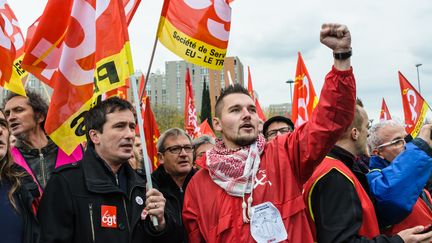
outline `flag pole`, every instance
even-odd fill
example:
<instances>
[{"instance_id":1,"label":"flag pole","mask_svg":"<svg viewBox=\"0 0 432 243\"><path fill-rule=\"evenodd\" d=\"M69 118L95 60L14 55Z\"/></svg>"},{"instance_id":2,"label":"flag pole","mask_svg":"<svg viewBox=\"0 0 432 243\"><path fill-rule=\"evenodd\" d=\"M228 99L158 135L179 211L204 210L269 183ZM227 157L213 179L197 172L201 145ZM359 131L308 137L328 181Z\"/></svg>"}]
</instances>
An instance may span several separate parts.
<instances>
[{"instance_id":1,"label":"flag pole","mask_svg":"<svg viewBox=\"0 0 432 243\"><path fill-rule=\"evenodd\" d=\"M146 85L149 79L151 69L154 58L155 52L157 45L158 41L158 37L156 33L156 36L154 42L152 53L151 55L149 64L147 72L145 77L144 78L144 86L143 90L140 95L139 97L142 98L144 96L144 92L146 88Z\"/></svg>"},{"instance_id":2,"label":"flag pole","mask_svg":"<svg viewBox=\"0 0 432 243\"><path fill-rule=\"evenodd\" d=\"M133 93L135 109L136 110L138 126L142 145L143 158L144 162L145 173L147 181L148 190L152 189L153 188L151 176L150 171L150 162L148 156L147 149L145 143L144 127L143 120L141 114L140 104L140 100L138 96L138 92L135 74L130 76L130 81L132 85L132 89ZM158 226L157 218L155 217L151 217L154 226Z\"/></svg>"}]
</instances>

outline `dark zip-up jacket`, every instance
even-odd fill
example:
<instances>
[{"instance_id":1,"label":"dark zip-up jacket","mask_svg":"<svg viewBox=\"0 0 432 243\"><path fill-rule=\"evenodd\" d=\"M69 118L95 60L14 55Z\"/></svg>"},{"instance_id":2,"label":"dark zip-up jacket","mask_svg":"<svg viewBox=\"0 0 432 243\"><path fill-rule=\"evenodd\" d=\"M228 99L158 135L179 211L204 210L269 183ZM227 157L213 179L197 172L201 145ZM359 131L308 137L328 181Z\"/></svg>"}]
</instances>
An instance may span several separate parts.
<instances>
[{"instance_id":1,"label":"dark zip-up jacket","mask_svg":"<svg viewBox=\"0 0 432 243\"><path fill-rule=\"evenodd\" d=\"M22 155L29 166L42 189L44 189L47 183L51 177L51 175L55 168L58 150L58 146L48 137L48 143L44 148L38 149L32 148L24 143L20 140L18 140L15 146L19 151Z\"/></svg>"},{"instance_id":2,"label":"dark zip-up jacket","mask_svg":"<svg viewBox=\"0 0 432 243\"><path fill-rule=\"evenodd\" d=\"M160 165L152 174L152 179L154 187L160 191L164 196L166 200L166 209L164 209L170 213L168 214L174 215L174 221L175 227L179 229L181 235L178 238L175 242L184 243L188 242L187 235L182 220L182 211L184 199L184 193L189 182L193 175L195 174L196 170L192 168L192 169L186 177L183 184L181 188L177 185L170 175L164 169L163 165Z\"/></svg>"},{"instance_id":3,"label":"dark zip-up jacket","mask_svg":"<svg viewBox=\"0 0 432 243\"><path fill-rule=\"evenodd\" d=\"M176 235L171 216L165 215L167 226L162 232L155 231L148 217L144 222L140 217L145 205L146 182L145 177L141 171L134 171L127 162L121 166L117 175L113 173L109 166L98 156L93 148L89 147L85 152L83 160L79 162L63 166L55 170L42 198L38 214L41 226L41 243L48 243L60 242L65 243L104 243L108 242L125 243L170 242Z\"/></svg>"}]
</instances>

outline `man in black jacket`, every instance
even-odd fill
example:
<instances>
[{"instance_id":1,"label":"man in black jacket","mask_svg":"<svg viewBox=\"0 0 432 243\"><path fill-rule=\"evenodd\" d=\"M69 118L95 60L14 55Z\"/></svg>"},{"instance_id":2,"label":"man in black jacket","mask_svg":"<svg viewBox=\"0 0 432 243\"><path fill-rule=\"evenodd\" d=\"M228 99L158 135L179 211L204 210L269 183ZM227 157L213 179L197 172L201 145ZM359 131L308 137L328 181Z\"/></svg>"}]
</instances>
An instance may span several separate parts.
<instances>
[{"instance_id":1,"label":"man in black jacket","mask_svg":"<svg viewBox=\"0 0 432 243\"><path fill-rule=\"evenodd\" d=\"M69 243L102 242L131 243L154 242L169 242L177 238L170 216L165 214L165 200L161 193L153 188L146 193L145 185L146 181L142 172L133 170L127 162L132 154L136 123L131 103L117 98L111 98L100 103L90 110L85 118L88 147L82 161L64 166L56 170L47 186L39 208L38 216L41 226L41 242L46 243L58 242ZM151 217L157 217L158 226L152 226Z\"/></svg>"},{"instance_id":2,"label":"man in black jacket","mask_svg":"<svg viewBox=\"0 0 432 243\"><path fill-rule=\"evenodd\" d=\"M187 236L182 221L182 211L185 191L188 183L196 171L192 166L192 156L194 147L193 147L191 139L182 129L177 128L173 128L166 131L159 137L157 145L158 153L158 158L161 165L152 173L152 178L155 188L161 191L167 201L166 211L174 215L175 227L181 231L182 237L180 237L174 242L187 242Z\"/></svg>"}]
</instances>

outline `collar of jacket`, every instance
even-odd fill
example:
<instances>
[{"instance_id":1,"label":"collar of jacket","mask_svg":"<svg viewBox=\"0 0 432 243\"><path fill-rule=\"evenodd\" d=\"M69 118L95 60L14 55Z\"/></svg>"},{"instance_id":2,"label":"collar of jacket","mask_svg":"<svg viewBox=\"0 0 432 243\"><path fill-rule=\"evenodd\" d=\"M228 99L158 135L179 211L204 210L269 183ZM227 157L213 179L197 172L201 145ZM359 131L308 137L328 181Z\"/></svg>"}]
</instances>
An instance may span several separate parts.
<instances>
[{"instance_id":1,"label":"collar of jacket","mask_svg":"<svg viewBox=\"0 0 432 243\"><path fill-rule=\"evenodd\" d=\"M342 162L349 168L350 168L352 171L355 160L355 156L346 150L339 146L335 145L327 156L337 159Z\"/></svg>"},{"instance_id":2,"label":"collar of jacket","mask_svg":"<svg viewBox=\"0 0 432 243\"><path fill-rule=\"evenodd\" d=\"M39 150L31 147L23 141L19 139L17 139L15 146L15 147L19 149L22 154L25 155L30 154L35 156L39 156L40 153L45 154L47 154L52 151L57 150L58 147L57 146L49 137L47 137L48 141L47 145Z\"/></svg>"},{"instance_id":3,"label":"collar of jacket","mask_svg":"<svg viewBox=\"0 0 432 243\"><path fill-rule=\"evenodd\" d=\"M178 186L176 183L169 174L165 170L163 165L161 165L152 173L152 177L153 181L157 182L158 186L161 188L178 188ZM186 177L182 186L182 190L185 191L186 188L193 175L195 174L197 170L193 168L191 170Z\"/></svg>"},{"instance_id":4,"label":"collar of jacket","mask_svg":"<svg viewBox=\"0 0 432 243\"><path fill-rule=\"evenodd\" d=\"M88 190L95 193L119 193L126 194L117 184L115 175L111 169L105 161L97 154L95 150L92 146L88 146L83 158L81 165L83 169L84 179ZM145 187L146 183L145 179L139 176L130 166L127 161L120 167L119 171L124 170L126 178L128 190L127 190L129 195L136 186Z\"/></svg>"}]
</instances>

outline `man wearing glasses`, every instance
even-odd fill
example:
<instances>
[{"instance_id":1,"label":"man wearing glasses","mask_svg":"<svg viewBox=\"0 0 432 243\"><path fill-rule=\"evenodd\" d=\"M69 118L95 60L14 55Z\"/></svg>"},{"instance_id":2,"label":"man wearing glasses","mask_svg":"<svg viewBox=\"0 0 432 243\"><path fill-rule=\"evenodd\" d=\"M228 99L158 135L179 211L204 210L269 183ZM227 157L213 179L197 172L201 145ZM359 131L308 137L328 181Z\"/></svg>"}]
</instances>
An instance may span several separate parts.
<instances>
[{"instance_id":1,"label":"man wearing glasses","mask_svg":"<svg viewBox=\"0 0 432 243\"><path fill-rule=\"evenodd\" d=\"M281 135L290 132L294 130L294 125L290 119L282 116L274 116L269 119L264 123L263 128L263 133L268 143L270 141L278 135Z\"/></svg>"},{"instance_id":2,"label":"man wearing glasses","mask_svg":"<svg viewBox=\"0 0 432 243\"><path fill-rule=\"evenodd\" d=\"M166 199L166 210L172 214L177 231L181 233L176 242L187 242L187 238L182 221L182 211L184 198L184 194L187 185L196 171L192 166L193 158L193 152L194 148L190 137L186 134L184 130L177 128L173 128L166 131L159 137L157 145L158 153L158 158L161 165L152 173L152 179L155 188L156 188L163 194Z\"/></svg>"},{"instance_id":3,"label":"man wearing glasses","mask_svg":"<svg viewBox=\"0 0 432 243\"><path fill-rule=\"evenodd\" d=\"M428 225L432 223L432 207L430 194L424 187L432 171L432 144L431 135L432 124L424 125L415 139L406 144L405 139L406 133L403 125L394 121L390 120L377 123L369 130L368 145L370 150L373 155L370 160L370 166L371 170L367 177L370 187L371 193L376 200L375 206L381 228L385 228L386 233L391 234L418 225Z\"/></svg>"}]
</instances>

